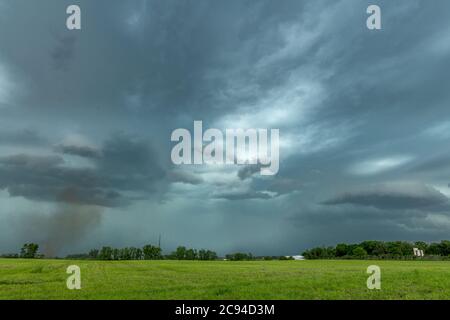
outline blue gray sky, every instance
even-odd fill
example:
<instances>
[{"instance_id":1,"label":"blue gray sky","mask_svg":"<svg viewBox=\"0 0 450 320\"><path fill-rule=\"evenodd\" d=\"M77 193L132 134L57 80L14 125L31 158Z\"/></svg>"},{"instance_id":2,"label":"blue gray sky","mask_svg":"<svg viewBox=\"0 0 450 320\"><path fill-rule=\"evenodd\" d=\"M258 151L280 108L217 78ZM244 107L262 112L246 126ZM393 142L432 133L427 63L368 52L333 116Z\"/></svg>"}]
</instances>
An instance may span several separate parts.
<instances>
[{"instance_id":1,"label":"blue gray sky","mask_svg":"<svg viewBox=\"0 0 450 320\"><path fill-rule=\"evenodd\" d=\"M367 240L438 240L449 238L450 230L450 108L450 2L446 0L369 0L292 0L282 1L140 0L126 1L0 0L0 252L15 252L24 242L37 241L48 255L74 253L105 245L124 247L156 242L160 233L166 253L180 245L212 249L222 254L234 251L250 251L257 255L296 254L312 246ZM179 128L193 129L193 120L202 120L205 128L280 128L280 171L275 177L261 176L251 168L243 166L174 166L170 159L172 130ZM66 7L72 3L82 7L82 31L66 30ZM382 9L382 30L372 31L366 27L368 5L377 3Z\"/></svg>"}]
</instances>

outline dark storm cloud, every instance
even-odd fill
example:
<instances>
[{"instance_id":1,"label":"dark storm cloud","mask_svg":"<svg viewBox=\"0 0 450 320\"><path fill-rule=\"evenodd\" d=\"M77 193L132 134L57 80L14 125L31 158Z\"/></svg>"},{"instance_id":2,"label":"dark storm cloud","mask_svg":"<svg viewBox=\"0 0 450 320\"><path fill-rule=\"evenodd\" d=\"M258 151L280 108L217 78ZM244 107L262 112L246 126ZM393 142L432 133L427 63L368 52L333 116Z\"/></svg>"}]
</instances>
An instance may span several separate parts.
<instances>
[{"instance_id":1,"label":"dark storm cloud","mask_svg":"<svg viewBox=\"0 0 450 320\"><path fill-rule=\"evenodd\" d=\"M41 145L45 143L46 139L40 135L37 131L28 129L21 129L23 130L11 131L0 131L0 145L22 145L26 146Z\"/></svg>"},{"instance_id":2,"label":"dark storm cloud","mask_svg":"<svg viewBox=\"0 0 450 320\"><path fill-rule=\"evenodd\" d=\"M134 139L119 133L107 141L103 146L101 158L93 157L95 168L83 167L85 168L69 167L62 157L50 155L46 156L39 156L22 154L0 157L0 189L7 189L10 196L21 196L29 199L62 202L66 202L66 194L73 194L79 203L111 207L128 205L133 197L124 194L128 192L134 192L149 197L154 193L157 183L162 189L165 172L158 162L157 158L151 148L143 141Z\"/></svg>"},{"instance_id":3,"label":"dark storm cloud","mask_svg":"<svg viewBox=\"0 0 450 320\"><path fill-rule=\"evenodd\" d=\"M59 39L58 43L54 49L51 53L51 57L52 57L55 68L59 70L67 70L72 59L75 53L76 48L75 46L77 39L74 35L68 35L70 36L65 36Z\"/></svg>"},{"instance_id":4,"label":"dark storm cloud","mask_svg":"<svg viewBox=\"0 0 450 320\"><path fill-rule=\"evenodd\" d=\"M271 199L272 197L271 195L263 192L255 191L250 191L240 191L236 192L230 191L218 193L214 195L214 198L221 199L231 200L233 201L237 200L256 199Z\"/></svg>"},{"instance_id":5,"label":"dark storm cloud","mask_svg":"<svg viewBox=\"0 0 450 320\"><path fill-rule=\"evenodd\" d=\"M82 187L84 188L69 186L46 186L41 187L30 184L25 185L11 185L7 187L8 192L11 197L23 197L31 200L55 202L66 202L66 194L72 194L78 203L83 204L100 206L105 207L121 207L129 204L130 200L124 197L119 193L117 191Z\"/></svg>"},{"instance_id":6,"label":"dark storm cloud","mask_svg":"<svg viewBox=\"0 0 450 320\"><path fill-rule=\"evenodd\" d=\"M145 194L146 197L150 197L154 194L160 193L164 191L167 183L164 179L166 175L166 169L161 163L160 157L158 153L154 148L150 147L146 141L139 138L131 138L126 135L119 134L106 141L101 151L103 156L95 161L99 167L98 171L99 175L105 177L112 186L125 191L129 190L139 191Z\"/></svg>"},{"instance_id":7,"label":"dark storm cloud","mask_svg":"<svg viewBox=\"0 0 450 320\"><path fill-rule=\"evenodd\" d=\"M248 165L243 167L238 171L238 177L242 180L248 179L249 178L254 174L261 171L261 166L259 165Z\"/></svg>"},{"instance_id":8,"label":"dark storm cloud","mask_svg":"<svg viewBox=\"0 0 450 320\"><path fill-rule=\"evenodd\" d=\"M70 155L74 155L87 158L99 158L101 155L101 151L95 148L89 146L77 145L63 144L55 147L55 151L61 153Z\"/></svg>"},{"instance_id":9,"label":"dark storm cloud","mask_svg":"<svg viewBox=\"0 0 450 320\"><path fill-rule=\"evenodd\" d=\"M119 111L127 94L139 95L145 110L173 115L181 112L193 116L209 117L230 112L238 105L258 102L259 96L269 89L283 86L289 73L309 65L331 71L325 84L329 90L325 99L336 107L326 112L327 117L345 117L350 112L358 112L361 98L372 92L372 100L363 101L369 106L360 112L366 113L375 108L389 108L380 100L395 98L396 92L418 85L414 80L420 68L408 68L421 57L410 54L416 44L429 38L429 33L440 30L443 19L436 18L429 22L430 14L445 15L448 4L441 0L432 7L424 7L417 23L428 26L427 30L420 29L409 35L409 15L415 16L419 9L416 3L399 2L398 8L384 1L380 4L385 10L385 31L371 35L365 29L365 10L370 1L338 1L331 5L326 1L286 1L281 4L270 1L260 1L256 4L245 1L218 2L200 1L194 5L188 1L138 1L131 3L120 1L79 1L86 14L84 31L72 33L56 27L65 22L65 3L54 1L42 2L32 20L28 9L30 3L18 2L16 12L21 14L7 16L9 25L16 19L23 23L23 28L29 27L29 20L35 22L34 35L39 34L40 41L28 41L29 51L36 53L33 61L26 60L15 52L24 49L14 42L15 36L8 30L1 31L5 49L4 59L21 66L34 81L34 91L26 97L32 102L38 97L42 108L90 108L100 104L108 105L108 111ZM411 76L409 82L389 80L390 86L386 87L372 80L380 66L389 62L393 58L407 58L400 68ZM300 37L304 31L314 36L311 46L307 46L297 54L282 31L298 30ZM73 64L73 73L62 81L61 77L47 70L47 59L58 65L66 65L68 60ZM242 95L229 85L235 80L251 84L254 89ZM399 71L382 69L382 79L397 80L405 76ZM428 71L440 71L439 65L431 63L422 67ZM421 88L421 94L437 89L430 85ZM319 14L333 12L333 16L324 16L330 21L321 21ZM395 53L381 43L396 43ZM357 80L359 86L347 88L352 79ZM432 74L445 80L446 74L442 72ZM336 51L340 54L338 62L332 58ZM361 25L361 28L348 28L350 24ZM271 57L274 63L262 64ZM394 82L398 88L389 89ZM46 74L44 79L40 78L44 70ZM408 106L405 100L402 109ZM49 45L54 49L49 53Z\"/></svg>"},{"instance_id":10,"label":"dark storm cloud","mask_svg":"<svg viewBox=\"0 0 450 320\"><path fill-rule=\"evenodd\" d=\"M62 164L64 162L62 158L58 156L51 156L53 155L45 156L34 156L23 154L16 154L18 155L6 156L0 158L0 164L2 164L7 168L30 168L34 169L43 170Z\"/></svg>"},{"instance_id":11,"label":"dark storm cloud","mask_svg":"<svg viewBox=\"0 0 450 320\"><path fill-rule=\"evenodd\" d=\"M142 10L141 1L130 3L119 1L98 2L86 1L78 2L83 9L85 28L79 34L65 30L65 9L68 4L60 1L46 1L35 7L31 15L29 8L29 3L19 2L14 6L16 15L6 16L6 23L18 26L13 33L4 29L1 35L5 45L4 58L20 66L21 71L33 81L33 90L23 102L39 101L39 108L91 108L96 104L107 104L109 111L122 107L120 101L129 91L135 91L147 101L152 100L160 112L178 112L180 106L184 106L188 103L204 110L212 106L205 104L206 100L210 100L209 93L217 90L216 85L205 80L206 72L213 62L218 62L217 55L222 45L230 45L231 40L222 31L230 27L228 18L233 19L234 14L244 5L237 2L229 7L219 3L212 7L205 2L194 5L187 2L170 2L152 1L147 3L148 11ZM26 59L26 55L16 53L26 48L14 41L18 32L40 38L27 40L27 52L33 52L34 59ZM58 74L62 68L67 72L69 62L72 66L71 73ZM68 94L71 98L70 103L60 104ZM227 16L220 19L215 18L220 12ZM32 32L26 32L31 23L34 27ZM84 77L93 70L98 70L92 76ZM48 69L50 64L57 68L53 71ZM141 40L143 33L146 41ZM224 6L227 10L221 11Z\"/></svg>"},{"instance_id":12,"label":"dark storm cloud","mask_svg":"<svg viewBox=\"0 0 450 320\"><path fill-rule=\"evenodd\" d=\"M447 172L450 167L450 155L446 154L439 154L441 155L437 155L430 157L426 158L412 166L408 171L413 173L417 172L421 173L426 172L431 172L435 171L442 172Z\"/></svg>"},{"instance_id":13,"label":"dark storm cloud","mask_svg":"<svg viewBox=\"0 0 450 320\"><path fill-rule=\"evenodd\" d=\"M20 104L25 107L32 106L34 110L57 110L61 112L82 109L86 111L101 109L113 113L122 113L128 97L132 96L141 103L140 112L147 116L151 114L166 118L176 116L183 113L190 117L209 118L235 110L240 103L236 99L246 99L250 102L255 102L259 92L250 93L247 97L235 97L232 78L240 74L245 78L251 79L263 91L282 81L279 75L276 80L268 69L260 80L247 62L256 61L273 52L272 41L278 46L284 41L276 31L278 26L300 19L305 13L306 2L293 1L281 6L271 1L262 1L257 4L236 0L225 3L218 1L199 1L194 4L189 1L137 1L133 2L113 1L79 1L83 14L83 29L78 33L65 30L65 8L70 2L44 1L30 13L29 3L17 2L14 10L17 14L6 17L5 23L16 25L14 32L3 29L0 33L5 48L3 60L17 66L17 73L24 81L32 83ZM15 41L17 33L29 36L26 47ZM34 58L28 60L23 50L33 52ZM247 12L249 18L245 20L243 12Z\"/></svg>"},{"instance_id":14,"label":"dark storm cloud","mask_svg":"<svg viewBox=\"0 0 450 320\"><path fill-rule=\"evenodd\" d=\"M410 209L440 211L450 209L449 199L443 194L434 188L418 183L394 183L392 184L384 184L358 191L346 193L324 202L327 205L353 204L363 206L370 206L382 209L390 209L397 210Z\"/></svg>"},{"instance_id":15,"label":"dark storm cloud","mask_svg":"<svg viewBox=\"0 0 450 320\"><path fill-rule=\"evenodd\" d=\"M117 194L112 198L107 188L115 188L106 176L101 176L92 169L86 169L72 168L61 166L64 162L60 157L41 157L25 155L18 155L0 159L0 175L2 179L0 183L0 189L6 189L11 197L21 196L33 200L42 200L54 202L64 202L64 194L71 189L78 199L79 203L93 204L103 206L116 206L120 204L121 199Z\"/></svg>"}]
</instances>

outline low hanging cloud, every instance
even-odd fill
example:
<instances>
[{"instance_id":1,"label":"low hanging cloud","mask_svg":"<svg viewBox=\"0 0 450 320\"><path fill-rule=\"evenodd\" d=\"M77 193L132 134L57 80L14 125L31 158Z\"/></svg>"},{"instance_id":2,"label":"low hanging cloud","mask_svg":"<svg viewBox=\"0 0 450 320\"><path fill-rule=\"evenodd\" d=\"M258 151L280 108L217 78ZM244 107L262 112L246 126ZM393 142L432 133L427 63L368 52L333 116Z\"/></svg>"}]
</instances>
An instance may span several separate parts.
<instances>
[{"instance_id":1,"label":"low hanging cloud","mask_svg":"<svg viewBox=\"0 0 450 320\"><path fill-rule=\"evenodd\" d=\"M116 207L128 205L134 198L150 197L156 189L156 184L162 187L161 182L165 175L165 171L159 163L155 153L147 143L122 135L115 135L106 142L100 151L81 146L61 146L55 149L62 154L66 154L83 156L92 159L94 167L75 167L69 166L61 155L43 155L19 154L0 157L0 189L6 189L12 197L20 196L32 200L56 202L65 202L64 194L75 194L78 203L106 207Z\"/></svg>"},{"instance_id":2,"label":"low hanging cloud","mask_svg":"<svg viewBox=\"0 0 450 320\"><path fill-rule=\"evenodd\" d=\"M37 156L25 154L15 154L17 155L6 156L0 158L0 164L5 166L7 168L13 169L17 168L30 169L40 169L44 170L64 163L64 161L61 157L52 155L41 156Z\"/></svg>"},{"instance_id":3,"label":"low hanging cloud","mask_svg":"<svg viewBox=\"0 0 450 320\"><path fill-rule=\"evenodd\" d=\"M434 211L450 210L449 198L434 188L421 183L413 183L407 182L405 183L388 183L376 185L357 191L345 193L324 202L325 205L335 205L350 204L362 206L369 206L381 209L390 209L395 210L410 209Z\"/></svg>"},{"instance_id":4,"label":"low hanging cloud","mask_svg":"<svg viewBox=\"0 0 450 320\"><path fill-rule=\"evenodd\" d=\"M57 40L57 44L51 53L51 58L52 58L55 69L64 71L68 69L71 61L73 59L77 40L76 36L71 35L69 36L62 37Z\"/></svg>"},{"instance_id":5,"label":"low hanging cloud","mask_svg":"<svg viewBox=\"0 0 450 320\"><path fill-rule=\"evenodd\" d=\"M169 172L168 177L171 182L177 182L194 185L199 185L203 183L204 179L200 176L190 172L181 170L171 170L173 171Z\"/></svg>"},{"instance_id":6,"label":"low hanging cloud","mask_svg":"<svg viewBox=\"0 0 450 320\"><path fill-rule=\"evenodd\" d=\"M4 145L13 146L18 145L27 146L31 146L42 145L46 143L46 139L40 135L37 131L29 129L22 129L24 130L8 131L0 131L0 145Z\"/></svg>"},{"instance_id":7,"label":"low hanging cloud","mask_svg":"<svg viewBox=\"0 0 450 320\"><path fill-rule=\"evenodd\" d=\"M258 165L248 165L244 166L238 170L238 175L239 179L244 180L245 180L252 177L252 175L261 171L261 165L257 164Z\"/></svg>"},{"instance_id":8,"label":"low hanging cloud","mask_svg":"<svg viewBox=\"0 0 450 320\"><path fill-rule=\"evenodd\" d=\"M257 191L249 190L240 190L238 191L233 191L219 192L215 194L214 193L214 198L220 199L231 200L240 200L261 199L270 199L274 197L269 193Z\"/></svg>"},{"instance_id":9,"label":"low hanging cloud","mask_svg":"<svg viewBox=\"0 0 450 320\"><path fill-rule=\"evenodd\" d=\"M101 150L95 148L90 146L81 145L67 144L60 144L55 147L55 151L61 153L65 154L78 156L86 158L94 158L92 159L99 158L101 155Z\"/></svg>"}]
</instances>

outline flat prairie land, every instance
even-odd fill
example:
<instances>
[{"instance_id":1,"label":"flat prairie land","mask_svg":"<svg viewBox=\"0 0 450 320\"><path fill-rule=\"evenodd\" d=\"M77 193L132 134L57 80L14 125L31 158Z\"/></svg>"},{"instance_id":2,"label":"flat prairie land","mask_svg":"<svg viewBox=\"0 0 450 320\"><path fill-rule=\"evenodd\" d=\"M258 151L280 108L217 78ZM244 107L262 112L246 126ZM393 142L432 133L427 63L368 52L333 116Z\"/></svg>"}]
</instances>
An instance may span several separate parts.
<instances>
[{"instance_id":1,"label":"flat prairie land","mask_svg":"<svg viewBox=\"0 0 450 320\"><path fill-rule=\"evenodd\" d=\"M219 261L101 261L46 260L0 259L0 299L167 299L210 299L215 300L238 299L387 299L450 299L450 261L367 261L345 260L341 261L329 260L299 261L255 261L241 262ZM65 271L69 265L78 265L81 271L81 290L67 290L66 282L69 275ZM369 276L366 272L369 265L378 265L381 269L381 290L368 290L366 283Z\"/></svg>"}]
</instances>

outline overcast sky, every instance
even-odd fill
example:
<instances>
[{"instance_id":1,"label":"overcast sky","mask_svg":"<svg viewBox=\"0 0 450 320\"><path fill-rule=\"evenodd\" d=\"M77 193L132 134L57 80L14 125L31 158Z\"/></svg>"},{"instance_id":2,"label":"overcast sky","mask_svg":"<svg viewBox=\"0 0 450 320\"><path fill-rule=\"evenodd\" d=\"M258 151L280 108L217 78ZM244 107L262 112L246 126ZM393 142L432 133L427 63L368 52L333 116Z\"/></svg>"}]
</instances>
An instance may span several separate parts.
<instances>
[{"instance_id":1,"label":"overcast sky","mask_svg":"<svg viewBox=\"0 0 450 320\"><path fill-rule=\"evenodd\" d=\"M441 240L450 237L450 0L388 0L295 0L289 1L142 0L124 1L0 0L0 252L17 252L24 242L37 241L48 255L81 252L106 245L122 247L156 243L160 233L165 253L179 245L216 250L220 254L241 250L259 255L297 254L312 246L367 240ZM240 166L174 166L170 159L172 130L179 128L193 129L193 120L202 120L205 128L280 128L280 171L276 176L264 177L251 168ZM81 5L82 31L66 30L66 7L71 4ZM370 31L366 26L368 4L378 4L382 11L382 30Z\"/></svg>"}]
</instances>

